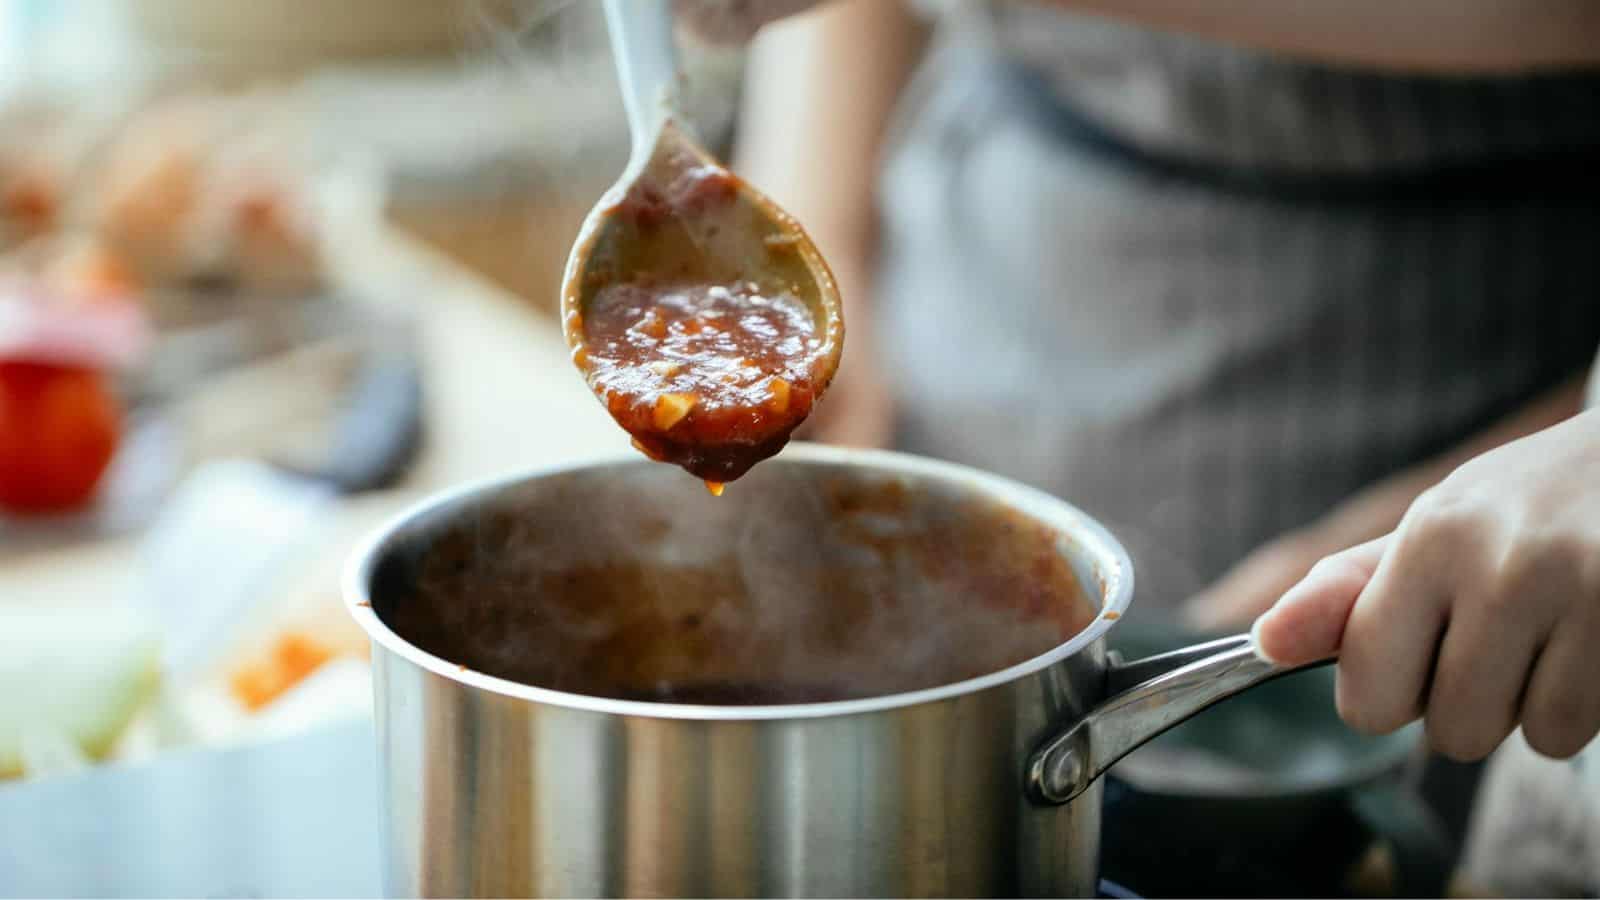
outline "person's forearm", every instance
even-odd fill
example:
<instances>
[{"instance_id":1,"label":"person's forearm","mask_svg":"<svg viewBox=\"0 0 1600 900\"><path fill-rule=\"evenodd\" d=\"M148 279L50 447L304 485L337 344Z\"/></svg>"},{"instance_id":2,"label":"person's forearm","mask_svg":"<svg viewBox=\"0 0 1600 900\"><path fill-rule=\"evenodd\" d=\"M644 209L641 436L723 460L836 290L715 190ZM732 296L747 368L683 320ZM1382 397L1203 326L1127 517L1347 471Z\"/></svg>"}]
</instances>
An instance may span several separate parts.
<instances>
[{"instance_id":1,"label":"person's forearm","mask_svg":"<svg viewBox=\"0 0 1600 900\"><path fill-rule=\"evenodd\" d=\"M1523 71L1546 68L1600 65L1600 3L1595 0L1221 0L1052 0L1073 9L1286 54L1340 64L1389 69L1461 74Z\"/></svg>"},{"instance_id":2,"label":"person's forearm","mask_svg":"<svg viewBox=\"0 0 1600 900\"><path fill-rule=\"evenodd\" d=\"M1264 611L1321 558L1392 532L1419 496L1443 481L1466 462L1496 448L1558 424L1582 411L1583 378L1577 375L1540 396L1483 431L1447 451L1368 486L1319 519L1258 548L1191 601L1184 613L1192 625L1205 629L1239 626Z\"/></svg>"},{"instance_id":3,"label":"person's forearm","mask_svg":"<svg viewBox=\"0 0 1600 900\"><path fill-rule=\"evenodd\" d=\"M798 219L827 259L840 261L838 276L854 280L864 276L876 229L874 202L880 147L886 122L919 49L921 34L909 13L895 0L853 0L828 4L805 15L768 26L751 48L735 169ZM841 283L847 303L864 295L865 284Z\"/></svg>"}]
</instances>

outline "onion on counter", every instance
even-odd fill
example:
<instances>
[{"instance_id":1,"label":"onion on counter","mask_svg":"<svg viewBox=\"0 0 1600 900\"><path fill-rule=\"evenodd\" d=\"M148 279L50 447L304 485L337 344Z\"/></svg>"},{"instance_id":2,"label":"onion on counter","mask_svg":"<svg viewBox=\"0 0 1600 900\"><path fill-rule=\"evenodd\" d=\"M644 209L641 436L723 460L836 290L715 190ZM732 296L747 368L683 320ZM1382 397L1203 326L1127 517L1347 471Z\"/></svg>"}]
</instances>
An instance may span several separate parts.
<instances>
[{"instance_id":1,"label":"onion on counter","mask_svg":"<svg viewBox=\"0 0 1600 900\"><path fill-rule=\"evenodd\" d=\"M0 607L0 779L28 774L25 753L32 753L34 769L61 759L72 748L93 760L105 756L143 707L156 695L160 681L160 640L151 626L129 610L97 608L71 609Z\"/></svg>"}]
</instances>

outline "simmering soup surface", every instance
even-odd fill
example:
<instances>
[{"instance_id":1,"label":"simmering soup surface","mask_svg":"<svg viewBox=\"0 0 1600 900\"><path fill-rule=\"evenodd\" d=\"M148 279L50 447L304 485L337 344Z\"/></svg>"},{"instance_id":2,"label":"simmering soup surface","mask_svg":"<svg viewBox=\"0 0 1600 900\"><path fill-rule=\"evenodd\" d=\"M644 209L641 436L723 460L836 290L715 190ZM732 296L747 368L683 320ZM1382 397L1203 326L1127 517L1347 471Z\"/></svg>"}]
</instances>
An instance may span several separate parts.
<instances>
[{"instance_id":1,"label":"simmering soup surface","mask_svg":"<svg viewBox=\"0 0 1600 900\"><path fill-rule=\"evenodd\" d=\"M1085 628L1098 612L1064 557L1062 535L1010 509L930 484L867 478L846 469L778 463L751 472L752 489L716 499L667 470L640 465L579 472L531 484L487 509L452 520L394 582L410 588L377 590L386 606L376 611L399 635L436 656L491 675L541 687L605 697L708 704L780 704L848 699L927 688L996 671L1043 653Z\"/></svg>"}]
</instances>

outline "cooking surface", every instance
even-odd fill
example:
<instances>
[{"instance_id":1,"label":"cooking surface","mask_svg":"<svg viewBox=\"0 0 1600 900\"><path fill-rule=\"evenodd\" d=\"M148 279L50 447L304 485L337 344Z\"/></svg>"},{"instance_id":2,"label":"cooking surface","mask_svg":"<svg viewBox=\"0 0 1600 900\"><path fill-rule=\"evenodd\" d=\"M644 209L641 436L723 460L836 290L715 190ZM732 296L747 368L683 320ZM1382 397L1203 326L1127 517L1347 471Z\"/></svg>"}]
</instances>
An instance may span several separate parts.
<instances>
[{"instance_id":1,"label":"cooking surface","mask_svg":"<svg viewBox=\"0 0 1600 900\"><path fill-rule=\"evenodd\" d=\"M107 897L380 897L376 761L371 724L357 720L288 740L229 750L182 752L142 766L108 767L81 775L0 786L0 897L102 896Z\"/></svg>"}]
</instances>

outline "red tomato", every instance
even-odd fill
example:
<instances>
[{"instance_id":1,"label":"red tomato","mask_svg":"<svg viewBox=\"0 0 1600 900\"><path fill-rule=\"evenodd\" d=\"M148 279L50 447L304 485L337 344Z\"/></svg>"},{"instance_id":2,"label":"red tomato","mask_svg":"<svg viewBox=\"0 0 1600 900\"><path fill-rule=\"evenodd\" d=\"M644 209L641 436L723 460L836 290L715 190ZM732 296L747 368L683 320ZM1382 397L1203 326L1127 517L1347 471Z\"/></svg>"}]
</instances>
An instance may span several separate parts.
<instances>
[{"instance_id":1,"label":"red tomato","mask_svg":"<svg viewBox=\"0 0 1600 900\"><path fill-rule=\"evenodd\" d=\"M89 502L117 447L121 422L120 410L101 373L90 369L41 363L12 361L0 363L0 508L17 513L44 513L66 511Z\"/></svg>"}]
</instances>

